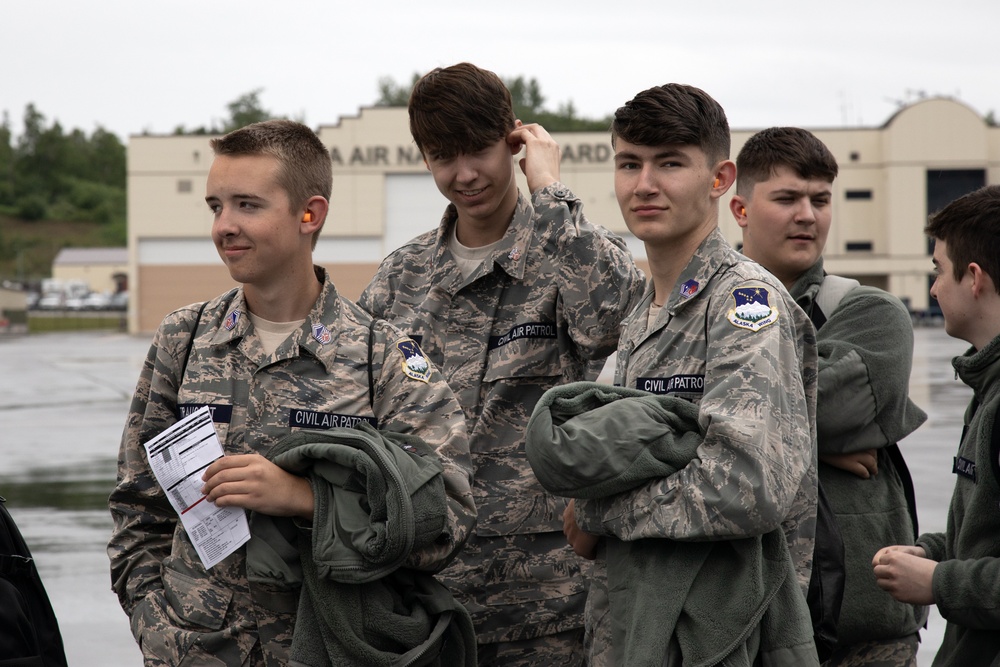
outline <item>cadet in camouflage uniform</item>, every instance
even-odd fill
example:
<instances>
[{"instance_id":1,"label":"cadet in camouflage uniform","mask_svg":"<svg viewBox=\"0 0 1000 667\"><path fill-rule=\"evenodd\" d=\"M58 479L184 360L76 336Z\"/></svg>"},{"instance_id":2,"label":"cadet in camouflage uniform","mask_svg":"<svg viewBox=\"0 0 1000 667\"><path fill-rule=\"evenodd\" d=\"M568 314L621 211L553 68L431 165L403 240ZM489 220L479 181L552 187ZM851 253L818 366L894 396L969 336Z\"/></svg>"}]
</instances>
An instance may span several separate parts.
<instances>
[{"instance_id":1,"label":"cadet in camouflage uniform","mask_svg":"<svg viewBox=\"0 0 1000 667\"><path fill-rule=\"evenodd\" d=\"M138 382L121 443L117 486L109 501L115 527L109 546L112 581L148 665L287 666L299 589L277 590L247 579L246 545L207 571L149 467L143 444L192 410L209 405L225 455L206 469L204 494L219 506L235 506L274 516L292 516L303 526L313 519L313 495L309 480L283 471L263 456L281 438L298 429L350 426L363 419L385 430L416 434L438 450L444 464L447 493L472 511L471 466L461 409L440 373L420 359L419 348L391 325L377 321L338 293L325 272L312 264L312 250L327 213L332 180L329 154L310 128L287 121L270 121L245 127L211 143L216 157L209 174L206 200L214 214L212 237L233 278L243 286L204 304L185 307L168 315L157 331ZM409 565L430 571L443 566L467 537L450 515L448 538L432 551L414 555Z\"/></svg>"},{"instance_id":2,"label":"cadet in camouflage uniform","mask_svg":"<svg viewBox=\"0 0 1000 667\"><path fill-rule=\"evenodd\" d=\"M542 127L516 122L508 90L495 74L464 63L429 73L415 85L409 107L411 131L441 192L451 201L439 226L395 251L384 262L358 302L375 316L386 318L413 336L448 379L465 413L475 469L473 489L479 514L475 535L443 576L472 614L480 644L479 665L579 665L582 660L583 612L586 594L583 562L570 551L561 532L565 501L547 494L532 474L524 453L524 431L537 399L552 386L596 377L606 356L616 348L621 321L642 290L643 279L621 239L585 219L580 200L559 182L559 148ZM512 157L524 146L522 164L531 194L530 200L518 191Z\"/></svg>"},{"instance_id":3,"label":"cadet in camouflage uniform","mask_svg":"<svg viewBox=\"0 0 1000 667\"><path fill-rule=\"evenodd\" d=\"M599 534L626 540L657 538L716 541L762 535L780 527L785 531L799 583L805 593L810 573L815 524L816 472L814 421L817 364L813 326L774 277L730 248L718 230L718 200L735 181L736 167L729 159L730 133L725 115L718 103L700 89L672 83L644 91L617 111L611 133L615 149L615 190L628 228L645 243L653 284L625 325L617 357L616 384L659 394L678 395L699 404L698 457L677 473L606 500L577 501L574 514L567 513L567 534L578 553L594 555ZM588 605L591 665L611 665L609 642L615 614L598 566ZM662 665L681 665L680 649L674 642ZM757 636L750 636L742 649L751 663L755 660Z\"/></svg>"},{"instance_id":4,"label":"cadet in camouflage uniform","mask_svg":"<svg viewBox=\"0 0 1000 667\"><path fill-rule=\"evenodd\" d=\"M835 158L821 141L803 129L776 127L752 135L737 156L737 194L731 199L731 211L743 231L743 253L776 275L816 324L820 362L817 418L819 478L835 515L845 546L845 579L843 603L837 628L837 645L824 667L906 667L916 662L919 629L926 620L926 607L898 602L878 588L871 570L871 558L884 544L914 544L916 521L912 483L897 442L918 428L927 417L907 396L914 341L909 314L898 298L872 287L844 284L838 303L826 304L822 290L830 290L838 277L826 277L821 257L832 220L832 185L839 169Z\"/></svg>"}]
</instances>

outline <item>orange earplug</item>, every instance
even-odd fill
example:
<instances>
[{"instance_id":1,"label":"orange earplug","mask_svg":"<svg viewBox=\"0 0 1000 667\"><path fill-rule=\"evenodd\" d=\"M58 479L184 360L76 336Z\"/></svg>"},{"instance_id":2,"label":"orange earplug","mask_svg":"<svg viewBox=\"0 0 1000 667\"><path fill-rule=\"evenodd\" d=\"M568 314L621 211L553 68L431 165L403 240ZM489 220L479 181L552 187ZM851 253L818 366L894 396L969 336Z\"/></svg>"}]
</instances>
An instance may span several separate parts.
<instances>
[{"instance_id":1,"label":"orange earplug","mask_svg":"<svg viewBox=\"0 0 1000 667\"><path fill-rule=\"evenodd\" d=\"M312 217L311 212L307 211L304 214L303 218L303 222L307 223L312 222Z\"/></svg>"},{"instance_id":2,"label":"orange earplug","mask_svg":"<svg viewBox=\"0 0 1000 667\"><path fill-rule=\"evenodd\" d=\"M717 177L714 182L714 186L712 187L719 187L720 181Z\"/></svg>"},{"instance_id":3,"label":"orange earplug","mask_svg":"<svg viewBox=\"0 0 1000 667\"><path fill-rule=\"evenodd\" d=\"M741 215L746 215L746 211L745 207L741 207Z\"/></svg>"}]
</instances>

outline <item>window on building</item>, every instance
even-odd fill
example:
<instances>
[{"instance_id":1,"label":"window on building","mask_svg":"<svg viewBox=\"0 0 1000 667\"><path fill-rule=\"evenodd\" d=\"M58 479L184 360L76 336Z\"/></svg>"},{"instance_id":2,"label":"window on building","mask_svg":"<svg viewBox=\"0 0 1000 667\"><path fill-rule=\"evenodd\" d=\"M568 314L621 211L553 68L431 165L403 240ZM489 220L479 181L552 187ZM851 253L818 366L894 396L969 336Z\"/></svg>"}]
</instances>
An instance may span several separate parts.
<instances>
[{"instance_id":1,"label":"window on building","mask_svg":"<svg viewBox=\"0 0 1000 667\"><path fill-rule=\"evenodd\" d=\"M848 241L846 244L846 251L850 252L859 251L871 251L873 247L872 241Z\"/></svg>"},{"instance_id":2,"label":"window on building","mask_svg":"<svg viewBox=\"0 0 1000 667\"><path fill-rule=\"evenodd\" d=\"M871 190L845 190L845 198L848 200L872 200L873 195Z\"/></svg>"},{"instance_id":3,"label":"window on building","mask_svg":"<svg viewBox=\"0 0 1000 667\"><path fill-rule=\"evenodd\" d=\"M986 184L986 175L984 169L970 169L936 170L928 169L926 173L927 183L927 216L931 215L959 197L982 187ZM927 254L931 255L933 251L932 239L927 239ZM921 224L921 229L926 222L926 218Z\"/></svg>"},{"instance_id":4,"label":"window on building","mask_svg":"<svg viewBox=\"0 0 1000 667\"><path fill-rule=\"evenodd\" d=\"M177 193L190 193L192 190L192 181L188 179L179 179L177 182Z\"/></svg>"}]
</instances>

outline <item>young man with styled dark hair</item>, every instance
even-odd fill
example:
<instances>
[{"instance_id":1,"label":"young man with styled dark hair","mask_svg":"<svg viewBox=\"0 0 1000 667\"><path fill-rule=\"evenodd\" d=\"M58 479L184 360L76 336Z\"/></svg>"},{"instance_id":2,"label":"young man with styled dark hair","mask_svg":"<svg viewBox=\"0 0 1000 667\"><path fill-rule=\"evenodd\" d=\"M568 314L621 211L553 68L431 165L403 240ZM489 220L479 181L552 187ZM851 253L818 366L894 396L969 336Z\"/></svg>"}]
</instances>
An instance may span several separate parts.
<instances>
[{"instance_id":1,"label":"young man with styled dark hair","mask_svg":"<svg viewBox=\"0 0 1000 667\"><path fill-rule=\"evenodd\" d=\"M959 378L975 392L964 418L964 426L953 467L956 479L945 532L920 534L914 547L907 543L887 546L876 553L871 563L879 586L903 603L936 606L947 622L943 640L932 664L936 667L961 667L997 664L993 659L1000 657L1000 550L1000 422L996 419L1000 408L1000 186L987 186L957 199L932 216L924 231L935 241L933 256L935 279L930 292L940 305L948 335L970 343L970 349L951 362Z\"/></svg>"},{"instance_id":2,"label":"young man with styled dark hair","mask_svg":"<svg viewBox=\"0 0 1000 667\"><path fill-rule=\"evenodd\" d=\"M550 387L595 377L618 341L620 324L644 286L643 280L621 238L586 220L580 199L559 182L560 149L543 127L515 119L509 92L496 74L466 63L433 70L416 82L409 103L410 129L438 189L450 202L438 228L412 240L388 256L359 300L374 316L386 318L418 340L428 356L445 373L465 412L475 470L473 489L479 514L476 531L455 563L442 575L473 615L479 643L479 664L483 667L578 665L582 659L583 611L586 593L581 560L569 549L562 534L563 500L544 492L533 475L524 455L524 428L538 398ZM530 194L517 188L514 156L524 149L520 163Z\"/></svg>"},{"instance_id":3,"label":"young man with styled dark hair","mask_svg":"<svg viewBox=\"0 0 1000 667\"><path fill-rule=\"evenodd\" d=\"M115 525L108 548L113 585L148 665L285 665L293 662L292 641L298 613L303 568L294 545L315 545L317 559L350 551L330 546L332 508L315 476L288 472L266 456L285 438L321 424L370 423L381 431L418 436L437 454L442 464L447 510L435 543L406 559L413 568L431 572L442 567L463 544L475 514L470 485L472 471L462 412L442 375L421 356L416 343L340 296L325 270L312 263L313 246L327 215L332 184L330 154L312 130L292 121L273 120L246 126L212 142L215 157L207 178L206 202L213 215L212 239L238 288L205 303L188 306L167 315L155 335L139 379L121 441L117 485L108 502ZM250 510L250 540L212 567L207 569L152 471L144 444L201 406L207 406L224 453L204 470L202 493L208 503ZM294 519L282 523L292 554L282 553L270 534L257 533L261 516ZM315 614L309 615L312 625L296 638L319 642ZM249 568L261 555L267 571ZM278 578L279 565L291 573Z\"/></svg>"},{"instance_id":4,"label":"young man with styled dark hair","mask_svg":"<svg viewBox=\"0 0 1000 667\"><path fill-rule=\"evenodd\" d=\"M723 108L701 89L681 84L669 84L642 91L617 111L612 127L616 196L629 230L645 244L652 281L639 305L625 323L617 358L615 385L687 400L697 406L696 428L676 435L696 447L697 454L678 471L609 497L575 501L575 513L567 513L566 533L577 552L606 559L606 581L597 567L588 621L592 633L589 658L592 665L678 665L715 655L714 664L818 665L804 595L811 567L816 495L814 421L816 360L813 327L774 277L729 247L718 228L719 200L736 179L736 167L729 157L729 127ZM693 578L703 594L689 596L672 588L673 578L641 577L659 547L665 558L683 548L682 543L722 544L715 550L699 551L703 560L685 575ZM776 543L779 554L759 568L733 569L724 580L697 576L742 548L752 561ZM690 630L686 621L706 612L727 631ZM760 575L785 593L767 601L752 594L761 590ZM670 604L672 625L655 612ZM766 618L788 621L779 633Z\"/></svg>"},{"instance_id":5,"label":"young man with styled dark hair","mask_svg":"<svg viewBox=\"0 0 1000 667\"><path fill-rule=\"evenodd\" d=\"M817 428L820 484L832 510L843 542L844 585L835 641L823 664L827 667L892 667L914 663L919 640L918 633L926 618L926 608L897 602L877 588L869 570L872 554L887 543L912 544L916 534L916 506L911 479L897 443L918 428L927 417L908 397L913 348L913 335L909 313L899 299L879 289L825 273L822 256L833 217L833 183L839 167L830 150L809 131L792 127L773 127L749 137L737 157L737 191L729 206L743 233L743 253L779 278L816 326L819 357ZM819 553L831 546L817 542ZM820 533L818 541L831 537Z\"/></svg>"}]
</instances>

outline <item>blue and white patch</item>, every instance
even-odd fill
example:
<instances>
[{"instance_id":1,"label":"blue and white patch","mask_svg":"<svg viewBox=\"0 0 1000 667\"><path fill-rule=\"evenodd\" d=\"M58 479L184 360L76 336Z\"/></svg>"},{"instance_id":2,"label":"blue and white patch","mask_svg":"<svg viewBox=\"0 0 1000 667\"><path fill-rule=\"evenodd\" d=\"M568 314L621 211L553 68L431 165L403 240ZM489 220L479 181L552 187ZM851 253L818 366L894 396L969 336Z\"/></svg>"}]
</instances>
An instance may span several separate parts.
<instances>
[{"instance_id":1,"label":"blue and white patch","mask_svg":"<svg viewBox=\"0 0 1000 667\"><path fill-rule=\"evenodd\" d=\"M403 356L402 369L404 373L409 377L427 383L429 380L431 369L430 365L419 346L414 340L408 338L400 341L395 345Z\"/></svg>"},{"instance_id":2,"label":"blue and white patch","mask_svg":"<svg viewBox=\"0 0 1000 667\"><path fill-rule=\"evenodd\" d=\"M322 345L328 345L332 340L332 335L325 325L318 323L312 326L313 337Z\"/></svg>"},{"instance_id":3,"label":"blue and white patch","mask_svg":"<svg viewBox=\"0 0 1000 667\"><path fill-rule=\"evenodd\" d=\"M735 326L755 332L778 321L780 312L769 304L769 294L767 289L762 287L744 287L733 291L734 307L727 313L727 319Z\"/></svg>"},{"instance_id":4,"label":"blue and white patch","mask_svg":"<svg viewBox=\"0 0 1000 667\"><path fill-rule=\"evenodd\" d=\"M519 261L521 254L519 247L515 246L508 252L508 258L513 261Z\"/></svg>"},{"instance_id":5,"label":"blue and white patch","mask_svg":"<svg viewBox=\"0 0 1000 667\"><path fill-rule=\"evenodd\" d=\"M228 331L232 331L236 326L238 322L241 315L241 311L235 310L230 312L226 319L224 323L224 328Z\"/></svg>"}]
</instances>

